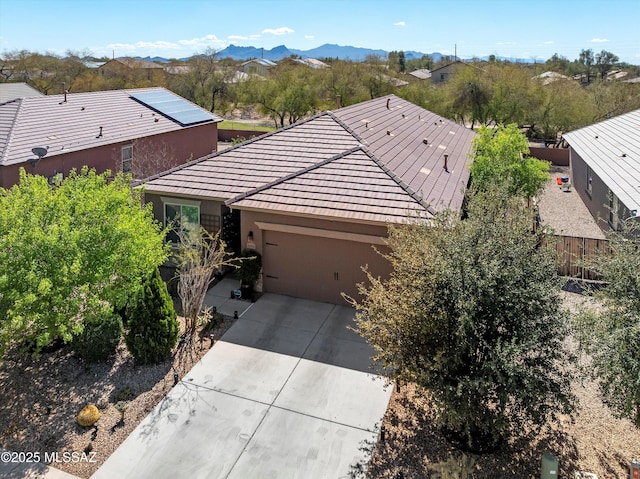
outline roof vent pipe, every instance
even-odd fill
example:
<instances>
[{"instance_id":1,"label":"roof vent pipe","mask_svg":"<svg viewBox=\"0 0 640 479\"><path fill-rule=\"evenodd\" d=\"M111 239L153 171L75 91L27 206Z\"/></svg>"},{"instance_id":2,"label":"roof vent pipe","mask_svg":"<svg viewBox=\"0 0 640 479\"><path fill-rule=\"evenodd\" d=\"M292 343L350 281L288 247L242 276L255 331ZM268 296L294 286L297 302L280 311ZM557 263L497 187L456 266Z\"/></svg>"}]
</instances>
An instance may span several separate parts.
<instances>
[{"instance_id":1,"label":"roof vent pipe","mask_svg":"<svg viewBox=\"0 0 640 479\"><path fill-rule=\"evenodd\" d=\"M388 97L386 104L386 108L389 109L390 109L390 100Z\"/></svg>"},{"instance_id":2,"label":"roof vent pipe","mask_svg":"<svg viewBox=\"0 0 640 479\"><path fill-rule=\"evenodd\" d=\"M95 138L101 138L103 135L103 128L101 125L99 128L99 133L97 137Z\"/></svg>"},{"instance_id":3,"label":"roof vent pipe","mask_svg":"<svg viewBox=\"0 0 640 479\"><path fill-rule=\"evenodd\" d=\"M444 154L444 168L445 172L449 173L448 166L448 154Z\"/></svg>"}]
</instances>

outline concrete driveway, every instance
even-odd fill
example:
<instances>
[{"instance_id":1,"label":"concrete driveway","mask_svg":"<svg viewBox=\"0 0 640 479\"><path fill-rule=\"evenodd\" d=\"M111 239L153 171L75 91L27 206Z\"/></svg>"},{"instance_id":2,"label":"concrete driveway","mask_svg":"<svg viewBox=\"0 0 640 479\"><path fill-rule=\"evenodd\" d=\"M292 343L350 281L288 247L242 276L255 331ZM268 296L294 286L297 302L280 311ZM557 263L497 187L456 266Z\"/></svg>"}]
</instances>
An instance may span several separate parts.
<instances>
[{"instance_id":1,"label":"concrete driveway","mask_svg":"<svg viewBox=\"0 0 640 479\"><path fill-rule=\"evenodd\" d=\"M254 304L229 299L229 292L238 286L230 280L224 280L208 293L207 302L228 314L238 311L240 319L133 432L92 477L96 479L131 478L142 479L183 478L345 478L369 461L369 448L377 439L377 429L387 408L391 392L382 379L368 373L372 351L362 339L346 328L353 323L353 310L348 307L275 295L265 294Z\"/></svg>"}]
</instances>

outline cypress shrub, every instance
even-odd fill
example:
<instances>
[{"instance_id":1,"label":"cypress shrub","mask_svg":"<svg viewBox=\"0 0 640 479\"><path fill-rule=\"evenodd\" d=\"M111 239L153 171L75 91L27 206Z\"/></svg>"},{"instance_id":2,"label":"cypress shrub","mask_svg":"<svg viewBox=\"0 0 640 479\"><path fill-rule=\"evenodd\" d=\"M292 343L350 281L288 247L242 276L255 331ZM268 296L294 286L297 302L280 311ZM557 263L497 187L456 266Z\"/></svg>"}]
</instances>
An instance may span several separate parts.
<instances>
[{"instance_id":1,"label":"cypress shrub","mask_svg":"<svg viewBox=\"0 0 640 479\"><path fill-rule=\"evenodd\" d=\"M177 341L179 332L179 326L176 313L171 298L168 293L166 285L162 279L157 267L150 278L146 280L139 295L132 300L126 311L128 329L125 334L125 341L128 349L137 362L144 364L161 362L170 354Z\"/></svg>"}]
</instances>

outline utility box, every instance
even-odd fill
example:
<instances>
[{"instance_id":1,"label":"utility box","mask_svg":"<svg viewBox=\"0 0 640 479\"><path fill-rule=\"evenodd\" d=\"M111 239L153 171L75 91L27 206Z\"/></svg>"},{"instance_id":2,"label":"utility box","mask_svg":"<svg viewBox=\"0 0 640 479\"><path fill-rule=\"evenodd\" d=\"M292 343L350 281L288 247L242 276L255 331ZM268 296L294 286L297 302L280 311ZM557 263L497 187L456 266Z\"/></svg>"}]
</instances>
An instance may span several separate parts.
<instances>
[{"instance_id":1,"label":"utility box","mask_svg":"<svg viewBox=\"0 0 640 479\"><path fill-rule=\"evenodd\" d=\"M640 479L640 461L632 459L630 463L630 478L635 479Z\"/></svg>"},{"instance_id":2,"label":"utility box","mask_svg":"<svg viewBox=\"0 0 640 479\"><path fill-rule=\"evenodd\" d=\"M542 455L541 466L541 472L540 479L558 479L559 475L558 474L558 459L550 453L546 452Z\"/></svg>"}]
</instances>

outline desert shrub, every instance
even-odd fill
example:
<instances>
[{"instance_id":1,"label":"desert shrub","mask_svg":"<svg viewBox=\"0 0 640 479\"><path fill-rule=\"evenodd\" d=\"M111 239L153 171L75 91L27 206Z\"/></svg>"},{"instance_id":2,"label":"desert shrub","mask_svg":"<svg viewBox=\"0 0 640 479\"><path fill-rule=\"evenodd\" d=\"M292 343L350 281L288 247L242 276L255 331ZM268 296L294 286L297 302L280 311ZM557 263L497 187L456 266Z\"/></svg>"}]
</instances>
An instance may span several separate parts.
<instances>
[{"instance_id":1,"label":"desert shrub","mask_svg":"<svg viewBox=\"0 0 640 479\"><path fill-rule=\"evenodd\" d=\"M221 313L217 312L212 312L208 320L203 326L201 333L202 336L205 336L209 334L224 322L224 317Z\"/></svg>"},{"instance_id":2,"label":"desert shrub","mask_svg":"<svg viewBox=\"0 0 640 479\"><path fill-rule=\"evenodd\" d=\"M131 302L126 312L128 327L125 337L127 347L137 362L145 364L159 362L165 359L171 352L177 341L179 332L179 326L176 313L171 298L168 293L166 285L162 279L159 272L156 268L153 274L145 282L139 294Z\"/></svg>"},{"instance_id":3,"label":"desert shrub","mask_svg":"<svg viewBox=\"0 0 640 479\"><path fill-rule=\"evenodd\" d=\"M85 320L84 328L82 332L75 336L72 342L72 348L78 356L87 361L92 362L97 362L105 360L115 352L122 336L122 320L120 316L113 312L105 312L104 314L96 317Z\"/></svg>"}]
</instances>

